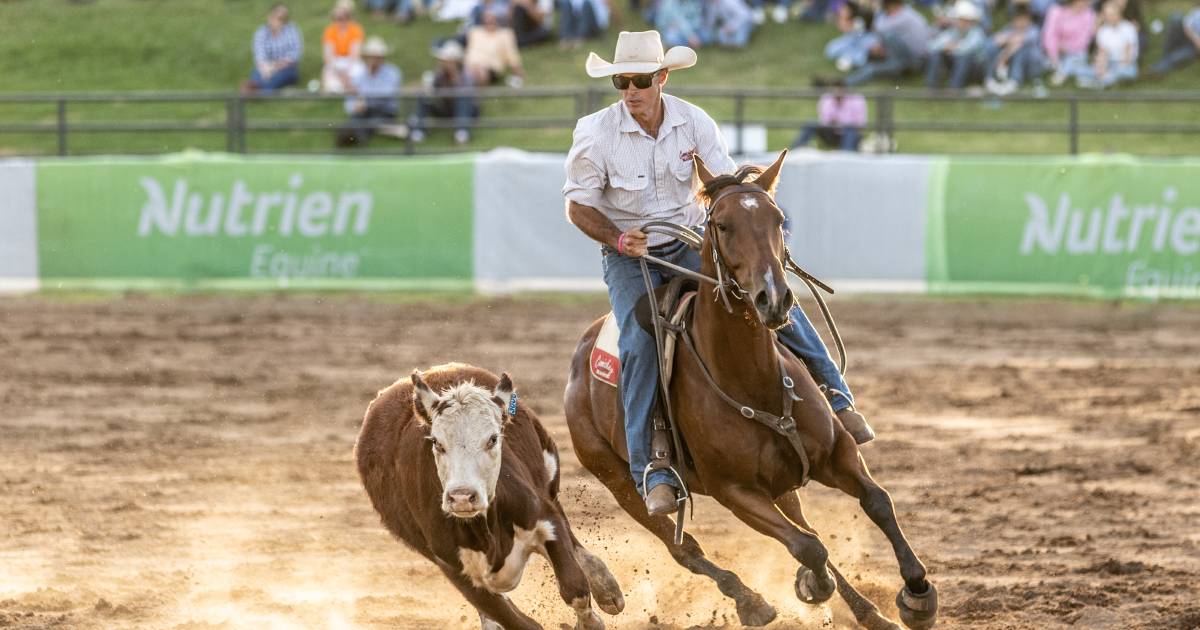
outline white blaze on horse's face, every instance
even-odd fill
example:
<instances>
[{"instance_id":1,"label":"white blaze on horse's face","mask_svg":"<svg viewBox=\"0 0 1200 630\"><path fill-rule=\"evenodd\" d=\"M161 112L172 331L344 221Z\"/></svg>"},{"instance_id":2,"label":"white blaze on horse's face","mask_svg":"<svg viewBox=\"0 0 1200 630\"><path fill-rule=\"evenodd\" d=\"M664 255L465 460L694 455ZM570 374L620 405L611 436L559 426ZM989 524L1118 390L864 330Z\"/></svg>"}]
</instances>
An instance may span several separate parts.
<instances>
[{"instance_id":1,"label":"white blaze on horse's face","mask_svg":"<svg viewBox=\"0 0 1200 630\"><path fill-rule=\"evenodd\" d=\"M442 509L451 516L467 519L483 515L494 498L501 468L503 429L507 419L503 407L513 392L511 383L506 374L492 392L468 382L461 383L436 395L414 372L414 406L418 414L429 426L429 439L434 455L437 472L442 488Z\"/></svg>"}]
</instances>

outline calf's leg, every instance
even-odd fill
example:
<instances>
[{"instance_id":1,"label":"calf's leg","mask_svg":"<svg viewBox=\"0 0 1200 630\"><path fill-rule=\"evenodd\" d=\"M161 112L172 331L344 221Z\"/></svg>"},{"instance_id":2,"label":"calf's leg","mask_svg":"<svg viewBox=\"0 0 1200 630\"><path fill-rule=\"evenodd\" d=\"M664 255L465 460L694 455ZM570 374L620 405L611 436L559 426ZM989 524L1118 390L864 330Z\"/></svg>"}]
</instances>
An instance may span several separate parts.
<instances>
[{"instance_id":1,"label":"calf's leg","mask_svg":"<svg viewBox=\"0 0 1200 630\"><path fill-rule=\"evenodd\" d=\"M479 613L483 630L493 630L496 625L489 625L489 621L506 630L543 630L541 625L515 608L507 597L476 587L464 576L439 562L439 566L450 581Z\"/></svg>"},{"instance_id":2,"label":"calf's leg","mask_svg":"<svg viewBox=\"0 0 1200 630\"><path fill-rule=\"evenodd\" d=\"M566 519L558 518L556 524L556 536L554 540L547 541L545 545L546 554L553 568L561 596L566 603L572 607L576 615L575 630L603 630L605 624L592 609L589 582L574 553L574 540Z\"/></svg>"}]
</instances>

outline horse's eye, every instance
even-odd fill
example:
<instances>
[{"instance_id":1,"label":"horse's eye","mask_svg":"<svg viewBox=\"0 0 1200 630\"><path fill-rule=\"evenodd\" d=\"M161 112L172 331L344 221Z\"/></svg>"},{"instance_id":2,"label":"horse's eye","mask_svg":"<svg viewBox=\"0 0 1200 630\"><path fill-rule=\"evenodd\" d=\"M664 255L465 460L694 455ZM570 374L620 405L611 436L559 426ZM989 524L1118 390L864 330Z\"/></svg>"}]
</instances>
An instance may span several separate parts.
<instances>
[{"instance_id":1,"label":"horse's eye","mask_svg":"<svg viewBox=\"0 0 1200 630\"><path fill-rule=\"evenodd\" d=\"M720 223L716 223L716 228L717 228L719 232L726 232L728 228L726 224Z\"/></svg>"},{"instance_id":2,"label":"horse's eye","mask_svg":"<svg viewBox=\"0 0 1200 630\"><path fill-rule=\"evenodd\" d=\"M490 450L496 447L498 443L499 439L499 434L495 435L492 435L489 439L486 446L487 449Z\"/></svg>"}]
</instances>

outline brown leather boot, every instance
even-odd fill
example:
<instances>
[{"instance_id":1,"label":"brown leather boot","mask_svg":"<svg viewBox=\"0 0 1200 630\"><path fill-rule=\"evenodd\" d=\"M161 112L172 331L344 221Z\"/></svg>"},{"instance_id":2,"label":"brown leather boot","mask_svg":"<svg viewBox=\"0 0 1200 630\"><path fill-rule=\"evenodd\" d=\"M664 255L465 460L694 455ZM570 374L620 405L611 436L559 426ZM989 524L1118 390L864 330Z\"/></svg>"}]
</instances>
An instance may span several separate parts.
<instances>
[{"instance_id":1,"label":"brown leather boot","mask_svg":"<svg viewBox=\"0 0 1200 630\"><path fill-rule=\"evenodd\" d=\"M863 415L856 411L853 406L850 406L835 413L843 425L843 426L852 436L855 440L857 444L864 444L871 441L875 438L875 433Z\"/></svg>"},{"instance_id":2,"label":"brown leather boot","mask_svg":"<svg viewBox=\"0 0 1200 630\"><path fill-rule=\"evenodd\" d=\"M672 513L677 507L677 495L676 490L673 486L663 483L652 488L645 498L646 509L651 516Z\"/></svg>"}]
</instances>

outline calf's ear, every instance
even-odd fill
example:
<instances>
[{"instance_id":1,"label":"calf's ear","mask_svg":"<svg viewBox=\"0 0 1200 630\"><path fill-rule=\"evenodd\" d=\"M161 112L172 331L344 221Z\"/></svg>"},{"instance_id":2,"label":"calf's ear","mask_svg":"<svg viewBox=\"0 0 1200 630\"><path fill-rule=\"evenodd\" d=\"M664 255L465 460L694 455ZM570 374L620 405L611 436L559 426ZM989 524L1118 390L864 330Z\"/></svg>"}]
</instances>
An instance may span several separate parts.
<instances>
[{"instance_id":1,"label":"calf's ear","mask_svg":"<svg viewBox=\"0 0 1200 630\"><path fill-rule=\"evenodd\" d=\"M438 397L429 387L423 379L419 370L414 370L410 376L413 387L412 404L418 420L424 424L429 424L432 420L431 412L436 406L439 401Z\"/></svg>"},{"instance_id":2,"label":"calf's ear","mask_svg":"<svg viewBox=\"0 0 1200 630\"><path fill-rule=\"evenodd\" d=\"M517 399L511 379L507 373L503 373L498 383L493 391L493 401L502 409L504 417L506 421L515 416L517 409Z\"/></svg>"}]
</instances>

